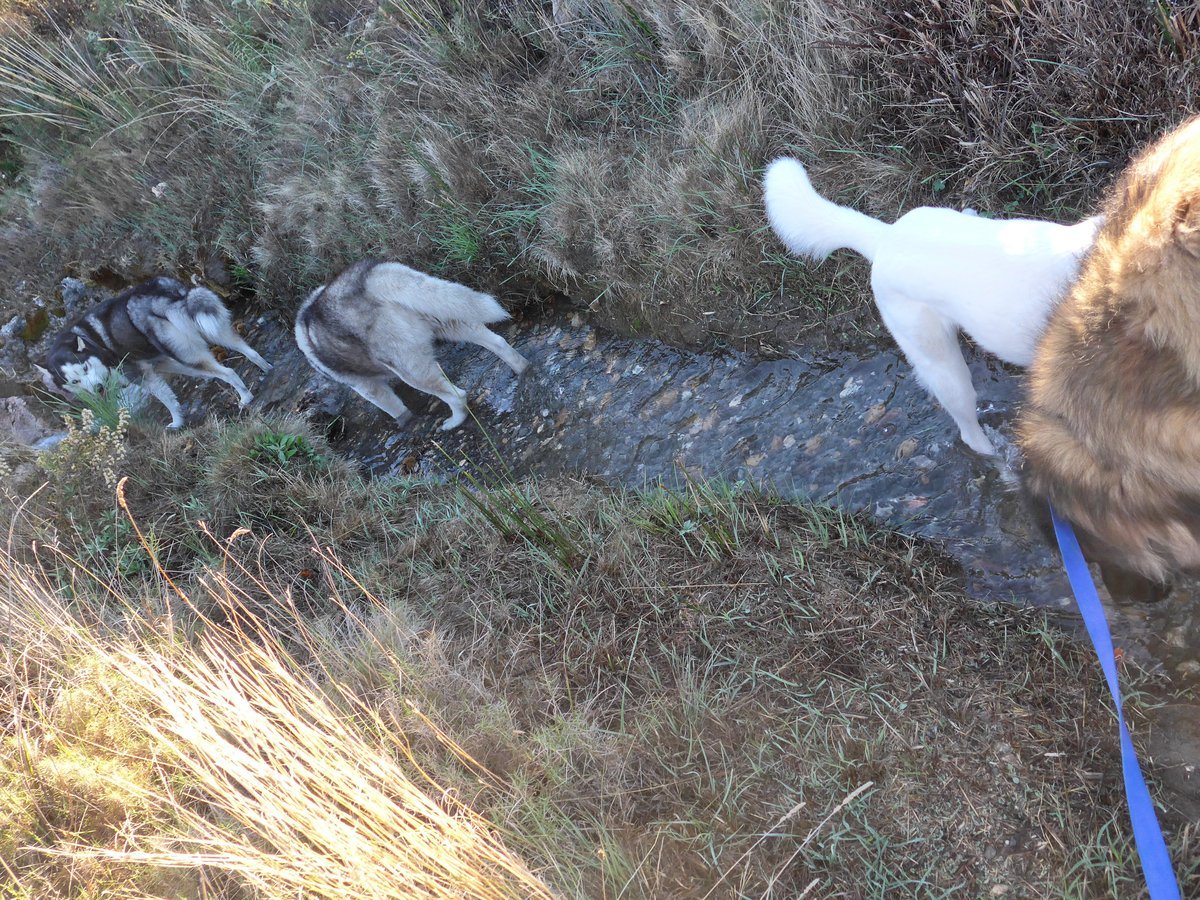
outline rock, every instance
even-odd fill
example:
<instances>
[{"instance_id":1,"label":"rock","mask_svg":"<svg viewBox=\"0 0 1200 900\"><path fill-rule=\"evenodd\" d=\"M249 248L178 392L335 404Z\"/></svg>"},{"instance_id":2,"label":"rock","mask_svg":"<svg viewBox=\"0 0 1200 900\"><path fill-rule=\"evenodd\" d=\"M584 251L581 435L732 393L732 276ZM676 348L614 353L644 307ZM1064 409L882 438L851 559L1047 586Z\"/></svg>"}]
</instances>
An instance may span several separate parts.
<instances>
[{"instance_id":1,"label":"rock","mask_svg":"<svg viewBox=\"0 0 1200 900\"><path fill-rule=\"evenodd\" d=\"M67 431L62 431L47 436L39 440L32 445L32 449L39 453L48 451L57 446L61 441L67 437Z\"/></svg>"},{"instance_id":2,"label":"rock","mask_svg":"<svg viewBox=\"0 0 1200 900\"><path fill-rule=\"evenodd\" d=\"M23 316L17 315L11 318L4 326L0 327L0 339L6 345L14 339L19 339L21 334L26 329L26 321Z\"/></svg>"},{"instance_id":3,"label":"rock","mask_svg":"<svg viewBox=\"0 0 1200 900\"><path fill-rule=\"evenodd\" d=\"M1187 660L1176 665L1176 672L1181 676L1185 678L1195 678L1200 677L1200 661L1192 660Z\"/></svg>"},{"instance_id":4,"label":"rock","mask_svg":"<svg viewBox=\"0 0 1200 900\"><path fill-rule=\"evenodd\" d=\"M1179 703L1164 706L1151 713L1152 728L1147 748L1153 763L1153 772L1167 790L1163 796L1169 796L1176 812L1192 821L1200 817L1200 705Z\"/></svg>"},{"instance_id":5,"label":"rock","mask_svg":"<svg viewBox=\"0 0 1200 900\"><path fill-rule=\"evenodd\" d=\"M57 431L32 412L28 401L22 397L5 397L0 400L0 442L30 447L37 449L39 444L55 435Z\"/></svg>"},{"instance_id":6,"label":"rock","mask_svg":"<svg viewBox=\"0 0 1200 900\"><path fill-rule=\"evenodd\" d=\"M90 292L88 286L79 279L68 277L60 281L60 291L64 305L69 311L82 305Z\"/></svg>"}]
</instances>

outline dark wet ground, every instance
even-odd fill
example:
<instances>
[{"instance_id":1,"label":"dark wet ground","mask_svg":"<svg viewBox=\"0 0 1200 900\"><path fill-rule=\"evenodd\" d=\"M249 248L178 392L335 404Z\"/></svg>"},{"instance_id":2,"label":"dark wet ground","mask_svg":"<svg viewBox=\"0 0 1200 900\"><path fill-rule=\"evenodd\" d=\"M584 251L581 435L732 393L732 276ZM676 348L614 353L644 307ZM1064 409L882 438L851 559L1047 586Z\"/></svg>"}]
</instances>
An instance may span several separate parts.
<instances>
[{"instance_id":1,"label":"dark wet ground","mask_svg":"<svg viewBox=\"0 0 1200 900\"><path fill-rule=\"evenodd\" d=\"M633 487L678 480L686 473L763 485L787 496L809 498L864 512L906 533L934 540L961 564L967 590L975 596L1064 611L1064 622L1076 621L1058 559L994 464L962 446L950 418L932 403L896 350L887 346L808 359L759 360L740 353L696 353L598 331L567 313L550 310L534 321L516 322L500 330L535 365L519 380L496 358L480 348L443 344L437 352L449 377L467 391L475 418L449 434L438 430L447 410L440 402L401 386L398 390L416 414L401 426L352 393L310 370L284 326L265 318L250 326L248 337L277 367L266 377L239 363L263 409L304 412L329 424L339 450L380 476L401 473L447 474L463 464L513 475L587 474ZM1186 584L1161 604L1110 601L1113 632L1127 652L1170 671L1176 684L1194 683L1200 675L1200 589ZM968 352L985 425L1006 433L1020 388L1016 374L988 357ZM204 393L182 392L191 419L201 415ZM232 405L232 391L218 403Z\"/></svg>"}]
</instances>

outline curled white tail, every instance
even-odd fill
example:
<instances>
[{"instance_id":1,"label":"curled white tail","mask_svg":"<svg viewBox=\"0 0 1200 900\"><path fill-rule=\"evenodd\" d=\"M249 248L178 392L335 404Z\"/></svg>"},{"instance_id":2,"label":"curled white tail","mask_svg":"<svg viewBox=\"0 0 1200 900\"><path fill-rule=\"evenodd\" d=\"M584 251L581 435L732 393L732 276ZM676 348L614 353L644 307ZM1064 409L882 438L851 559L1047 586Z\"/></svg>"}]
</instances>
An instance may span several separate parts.
<instances>
[{"instance_id":1,"label":"curled white tail","mask_svg":"<svg viewBox=\"0 0 1200 900\"><path fill-rule=\"evenodd\" d=\"M186 298L186 308L201 335L211 344L227 346L226 340L232 332L232 314L215 293L203 287L191 288Z\"/></svg>"},{"instance_id":2,"label":"curled white tail","mask_svg":"<svg viewBox=\"0 0 1200 900\"><path fill-rule=\"evenodd\" d=\"M367 276L366 287L369 293L382 300L393 302L410 310L436 319L484 324L505 320L510 316L492 296L479 292L460 284L431 276L398 263L386 262L375 265Z\"/></svg>"},{"instance_id":3,"label":"curled white tail","mask_svg":"<svg viewBox=\"0 0 1200 900\"><path fill-rule=\"evenodd\" d=\"M765 205L772 228L785 245L795 254L817 260L823 259L836 249L849 247L872 261L883 232L891 226L851 209L833 203L820 196L812 186L803 165L791 158L779 158L767 168L763 183Z\"/></svg>"}]
</instances>

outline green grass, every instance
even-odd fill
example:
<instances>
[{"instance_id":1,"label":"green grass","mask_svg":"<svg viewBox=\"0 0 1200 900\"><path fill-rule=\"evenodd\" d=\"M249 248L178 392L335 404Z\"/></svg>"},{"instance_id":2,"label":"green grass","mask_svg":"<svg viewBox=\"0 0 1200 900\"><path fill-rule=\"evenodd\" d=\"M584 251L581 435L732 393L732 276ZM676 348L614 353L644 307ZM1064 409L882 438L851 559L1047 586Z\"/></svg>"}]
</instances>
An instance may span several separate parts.
<instances>
[{"instance_id":1,"label":"green grass","mask_svg":"<svg viewBox=\"0 0 1200 900\"><path fill-rule=\"evenodd\" d=\"M82 427L84 410L88 415L88 427L114 429L133 418L126 392L129 383L117 370L112 369L97 390L80 390L69 399L42 391L40 396L57 415Z\"/></svg>"},{"instance_id":2,"label":"green grass","mask_svg":"<svg viewBox=\"0 0 1200 900\"><path fill-rule=\"evenodd\" d=\"M1093 660L1035 614L971 602L956 587L953 569L930 548L834 510L790 503L721 483L689 482L677 489L628 492L566 481L441 485L413 479L364 482L297 422L251 420L162 436L135 436L124 462L126 501L164 570L158 573L96 548L124 546L127 532L86 529L57 504L65 492L38 495L15 522L17 547L53 536L61 553L87 556L98 582L53 565L45 570L112 639L169 629L173 654L186 653L199 635L227 621L270 640L284 668L308 674L368 741L502 827L506 846L563 896L812 896L858 890L868 896L983 896L1002 883L1016 896L1126 895L1140 882L1121 801L1114 732ZM210 809L213 785L235 776L219 752L205 757L206 786L185 792L204 821L243 848L273 840L250 818L236 832ZM13 852L3 858L24 885L60 884L72 862ZM1200 861L1190 830L1171 835L1182 877L1193 887ZM37 693L12 666L33 652L27 636L8 636L9 691ZM11 773L26 770L45 726L35 716L25 722L26 756L2 756ZM143 870L93 869L127 887L163 877L162 860ZM146 841L164 824L115 800L111 815L129 814ZM62 827L37 825L37 842L56 847L80 829L68 819ZM10 821L30 835L40 808L30 799L14 804ZM1139 675L1130 692L1136 734L1151 696ZM130 709L112 710L136 742L146 739ZM303 447L325 461L313 466L306 451L263 456L263 447ZM37 803L66 802L43 778ZM244 876L232 865L223 871L232 892ZM1014 835L1027 837L1017 852L1005 848Z\"/></svg>"}]
</instances>

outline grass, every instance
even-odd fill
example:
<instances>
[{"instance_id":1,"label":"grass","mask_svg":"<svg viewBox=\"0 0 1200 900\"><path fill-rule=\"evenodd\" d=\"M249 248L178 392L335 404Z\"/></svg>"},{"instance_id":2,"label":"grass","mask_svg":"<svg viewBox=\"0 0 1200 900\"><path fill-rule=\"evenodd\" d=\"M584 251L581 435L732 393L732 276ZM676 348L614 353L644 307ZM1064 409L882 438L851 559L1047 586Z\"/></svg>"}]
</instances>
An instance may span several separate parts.
<instances>
[{"instance_id":1,"label":"grass","mask_svg":"<svg viewBox=\"0 0 1200 900\"><path fill-rule=\"evenodd\" d=\"M69 419L81 427L117 429L134 416L130 408L132 399L129 394L129 384L117 369L110 371L97 390L80 390L72 395L70 399L38 390L40 397L59 418ZM81 420L86 410L87 416L86 426Z\"/></svg>"},{"instance_id":2,"label":"grass","mask_svg":"<svg viewBox=\"0 0 1200 900\"><path fill-rule=\"evenodd\" d=\"M924 201L975 207L986 213L1073 218L1086 212L1129 154L1193 107L1200 43L1188 37L1194 14L1162 4L1084 5L1068 0L1028 5L961 0L916 9L906 0L725 0L715 3L593 0L500 4L326 0L177 4L144 0L135 4L59 4L56 29L26 4L11 5L0 35L0 119L3 123L5 276L17 313L35 291L48 292L63 272L108 270L130 280L157 271L198 272L253 288L259 305L289 311L318 280L366 253L390 256L526 303L551 290L590 305L600 322L689 344L729 341L773 353L807 340L841 343L874 326L859 263L818 271L786 258L766 227L759 195L760 171L775 154L796 153L810 164L820 188L871 213L892 216Z\"/></svg>"},{"instance_id":3,"label":"grass","mask_svg":"<svg viewBox=\"0 0 1200 900\"><path fill-rule=\"evenodd\" d=\"M208 627L194 645L171 640L177 636L114 631L63 606L38 571L3 557L0 564L7 597L9 642L25 646L24 666L37 663L38 672L4 666L24 701L3 750L3 863L13 889L27 896L96 896L145 891L180 896L448 897L529 898L553 895L506 847L496 830L427 778L409 751L406 735L353 695L332 696L277 640L244 626L236 587L216 572L210 596L227 616L224 626L200 616Z\"/></svg>"},{"instance_id":4,"label":"grass","mask_svg":"<svg viewBox=\"0 0 1200 900\"><path fill-rule=\"evenodd\" d=\"M38 468L6 466L8 553L0 557L0 885L11 896L480 896L485 897L1132 896L1141 888L1122 803L1112 719L1090 657L1032 613L971 603L936 551L842 513L705 482L633 493L583 483L365 481L300 422L251 418L164 435L125 421L110 390ZM840 346L873 328L861 265L844 255L819 271L786 256L766 228L757 185L763 165L780 152L802 156L828 194L885 218L924 202L1060 218L1082 215L1130 153L1193 107L1199 54L1194 13L1164 3L1122 4L778 0L557 0L553 4L346 0L70 2L44 7L0 2L0 248L5 314L29 313L65 272L130 280L158 272L199 273L284 313L317 281L364 254L386 255L528 304L551 291L590 305L595 321L688 344L727 341L781 353L808 339ZM1200 892L1200 856L1193 825L1170 835L1185 894ZM1130 668L1133 726L1141 741L1152 679Z\"/></svg>"},{"instance_id":5,"label":"grass","mask_svg":"<svg viewBox=\"0 0 1200 900\"><path fill-rule=\"evenodd\" d=\"M538 879L559 897L987 895L999 884L1015 896L1132 895L1140 879L1123 812L1114 731L1093 661L1034 614L966 600L945 562L929 548L838 512L697 481L673 491L626 492L568 481L507 484L497 489L411 480L364 482L296 422L251 420L172 435L130 433L124 497L154 565L138 567L93 552L86 572L73 563L90 539L44 490L14 518L3 647L5 701L19 713L0 753L0 781L10 793L0 858L14 888L36 896L78 895L80 884L122 893L191 892L202 880L212 896L337 896L346 871L374 897L436 869L468 895L467 876L536 895L523 879ZM425 852L424 831L408 836L415 814L456 830L453 860ZM1171 833L1185 892L1196 889L1200 860L1190 827ZM264 461L262 446L311 446L319 463L303 451ZM565 539L575 555L570 566L557 555Z\"/></svg>"}]
</instances>

